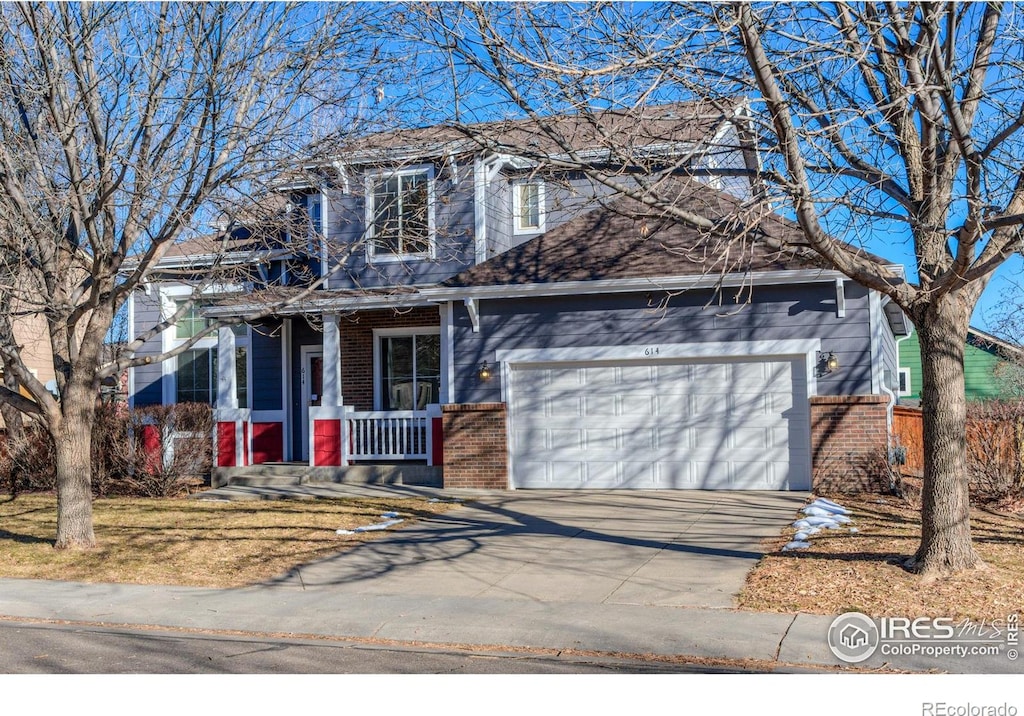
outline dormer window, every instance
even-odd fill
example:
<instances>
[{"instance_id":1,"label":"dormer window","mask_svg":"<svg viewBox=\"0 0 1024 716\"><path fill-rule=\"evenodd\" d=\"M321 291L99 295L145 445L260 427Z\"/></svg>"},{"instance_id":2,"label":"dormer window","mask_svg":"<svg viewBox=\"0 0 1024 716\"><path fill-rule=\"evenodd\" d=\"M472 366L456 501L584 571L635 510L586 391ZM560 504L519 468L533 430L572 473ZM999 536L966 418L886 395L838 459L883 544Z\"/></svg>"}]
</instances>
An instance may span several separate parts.
<instances>
[{"instance_id":1,"label":"dormer window","mask_svg":"<svg viewBox=\"0 0 1024 716\"><path fill-rule=\"evenodd\" d=\"M513 229L515 234L534 233L542 233L545 229L544 192L544 183L537 180L522 180L513 183Z\"/></svg>"},{"instance_id":2,"label":"dormer window","mask_svg":"<svg viewBox=\"0 0 1024 716\"><path fill-rule=\"evenodd\" d=\"M367 215L368 255L371 260L384 261L411 258L426 258L433 255L434 218L433 167L416 167L384 175L370 175L367 180Z\"/></svg>"}]
</instances>

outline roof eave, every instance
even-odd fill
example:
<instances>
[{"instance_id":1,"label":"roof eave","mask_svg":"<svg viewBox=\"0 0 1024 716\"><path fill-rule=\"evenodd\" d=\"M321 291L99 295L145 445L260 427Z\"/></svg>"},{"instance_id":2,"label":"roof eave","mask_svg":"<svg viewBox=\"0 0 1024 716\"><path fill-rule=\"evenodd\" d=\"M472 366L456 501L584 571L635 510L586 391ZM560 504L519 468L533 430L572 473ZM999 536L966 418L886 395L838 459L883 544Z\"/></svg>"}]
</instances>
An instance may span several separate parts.
<instances>
[{"instance_id":1,"label":"roof eave","mask_svg":"<svg viewBox=\"0 0 1024 716\"><path fill-rule=\"evenodd\" d=\"M721 286L765 285L832 282L844 276L840 272L826 269L800 269L796 270L753 272L744 274L645 277L519 284L499 284L458 287L439 287L422 289L419 294L432 301L439 302L469 298L484 299L496 299L604 293L626 293L655 290L664 291L710 288Z\"/></svg>"}]
</instances>

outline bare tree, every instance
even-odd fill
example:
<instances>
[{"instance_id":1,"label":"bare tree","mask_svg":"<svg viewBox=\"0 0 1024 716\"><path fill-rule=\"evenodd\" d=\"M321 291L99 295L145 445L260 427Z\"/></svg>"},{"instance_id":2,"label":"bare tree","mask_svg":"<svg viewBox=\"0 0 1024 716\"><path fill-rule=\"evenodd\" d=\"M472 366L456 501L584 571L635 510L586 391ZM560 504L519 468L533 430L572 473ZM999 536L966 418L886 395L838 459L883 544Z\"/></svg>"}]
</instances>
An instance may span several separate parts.
<instances>
[{"instance_id":1,"label":"bare tree","mask_svg":"<svg viewBox=\"0 0 1024 716\"><path fill-rule=\"evenodd\" d=\"M451 90L460 95L458 122L474 118L474 109L536 118L546 141L559 148L555 165L578 170L682 223L710 229L715 219L676 205L661 179L670 173L693 173L697 165L650 155L628 130L596 136L607 160L599 163L575 150L571 136L545 116L570 112L598 132L597 111L611 109L640 118L647 105L695 98L721 108L739 99L749 106L739 138L755 143L761 160L756 167L699 164L703 181L723 182L741 175L756 182L748 204L779 208L797 220L807 246L829 266L889 297L907 312L920 334L923 363L923 398L926 456L920 547L907 566L931 576L980 565L971 540L965 451L964 348L970 316L992 273L1020 247L1024 212L1024 82L1019 51L1022 35L1020 10L997 3L791 4L519 5L415 6L441 55L438 66L452 69ZM912 258L909 283L861 250L868 240L900 244Z\"/></svg>"},{"instance_id":2,"label":"bare tree","mask_svg":"<svg viewBox=\"0 0 1024 716\"><path fill-rule=\"evenodd\" d=\"M181 240L206 232L213 259L187 276L197 288L240 277L216 256L234 248L232 229L243 206L250 224L261 209L268 181L280 176L284 161L323 130L326 117L332 126L357 126L366 71L374 59L372 36L365 31L374 11L364 6L335 4L121 3L9 4L0 9L0 249L0 352L5 370L32 396L29 400L8 386L0 388L0 402L42 423L55 444L58 497L57 548L88 548L95 543L91 514L90 469L91 430L100 381L131 365L131 352L190 308L186 301L175 316L142 335L112 360L103 345L116 315L132 293L155 275L156 266ZM56 374L56 395L31 373L10 327L21 320L42 316ZM245 249L255 254L279 245L280 231L248 235Z\"/></svg>"}]
</instances>

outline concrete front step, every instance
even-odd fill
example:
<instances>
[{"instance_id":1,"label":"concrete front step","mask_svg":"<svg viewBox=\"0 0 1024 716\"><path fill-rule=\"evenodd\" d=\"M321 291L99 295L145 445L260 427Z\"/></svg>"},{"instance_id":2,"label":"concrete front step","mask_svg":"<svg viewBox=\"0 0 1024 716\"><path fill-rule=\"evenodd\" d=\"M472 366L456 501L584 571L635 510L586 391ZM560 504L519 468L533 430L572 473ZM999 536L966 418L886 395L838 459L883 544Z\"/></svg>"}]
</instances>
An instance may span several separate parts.
<instances>
[{"instance_id":1,"label":"concrete front step","mask_svg":"<svg viewBox=\"0 0 1024 716\"><path fill-rule=\"evenodd\" d=\"M343 467L315 467L299 464L276 463L234 468L215 468L212 477L212 487L231 485L260 487L267 486L290 486L317 483L385 484L443 487L443 471L441 467L418 464L354 465Z\"/></svg>"}]
</instances>

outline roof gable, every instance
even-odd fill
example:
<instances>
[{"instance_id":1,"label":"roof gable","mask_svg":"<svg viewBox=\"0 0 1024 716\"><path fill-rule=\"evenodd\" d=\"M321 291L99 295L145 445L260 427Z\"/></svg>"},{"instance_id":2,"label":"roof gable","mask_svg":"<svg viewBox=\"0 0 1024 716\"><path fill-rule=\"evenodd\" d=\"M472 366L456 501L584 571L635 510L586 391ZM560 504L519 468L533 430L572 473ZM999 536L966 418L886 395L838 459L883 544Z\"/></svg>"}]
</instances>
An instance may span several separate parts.
<instances>
[{"instance_id":1,"label":"roof gable","mask_svg":"<svg viewBox=\"0 0 1024 716\"><path fill-rule=\"evenodd\" d=\"M746 208L732 197L691 180L678 180L680 188L675 205L718 220L718 229L705 232L680 223L629 198L615 199L554 229L460 273L441 284L446 287L535 284L676 276L720 275L829 268L806 245L799 227L780 216Z\"/></svg>"}]
</instances>

